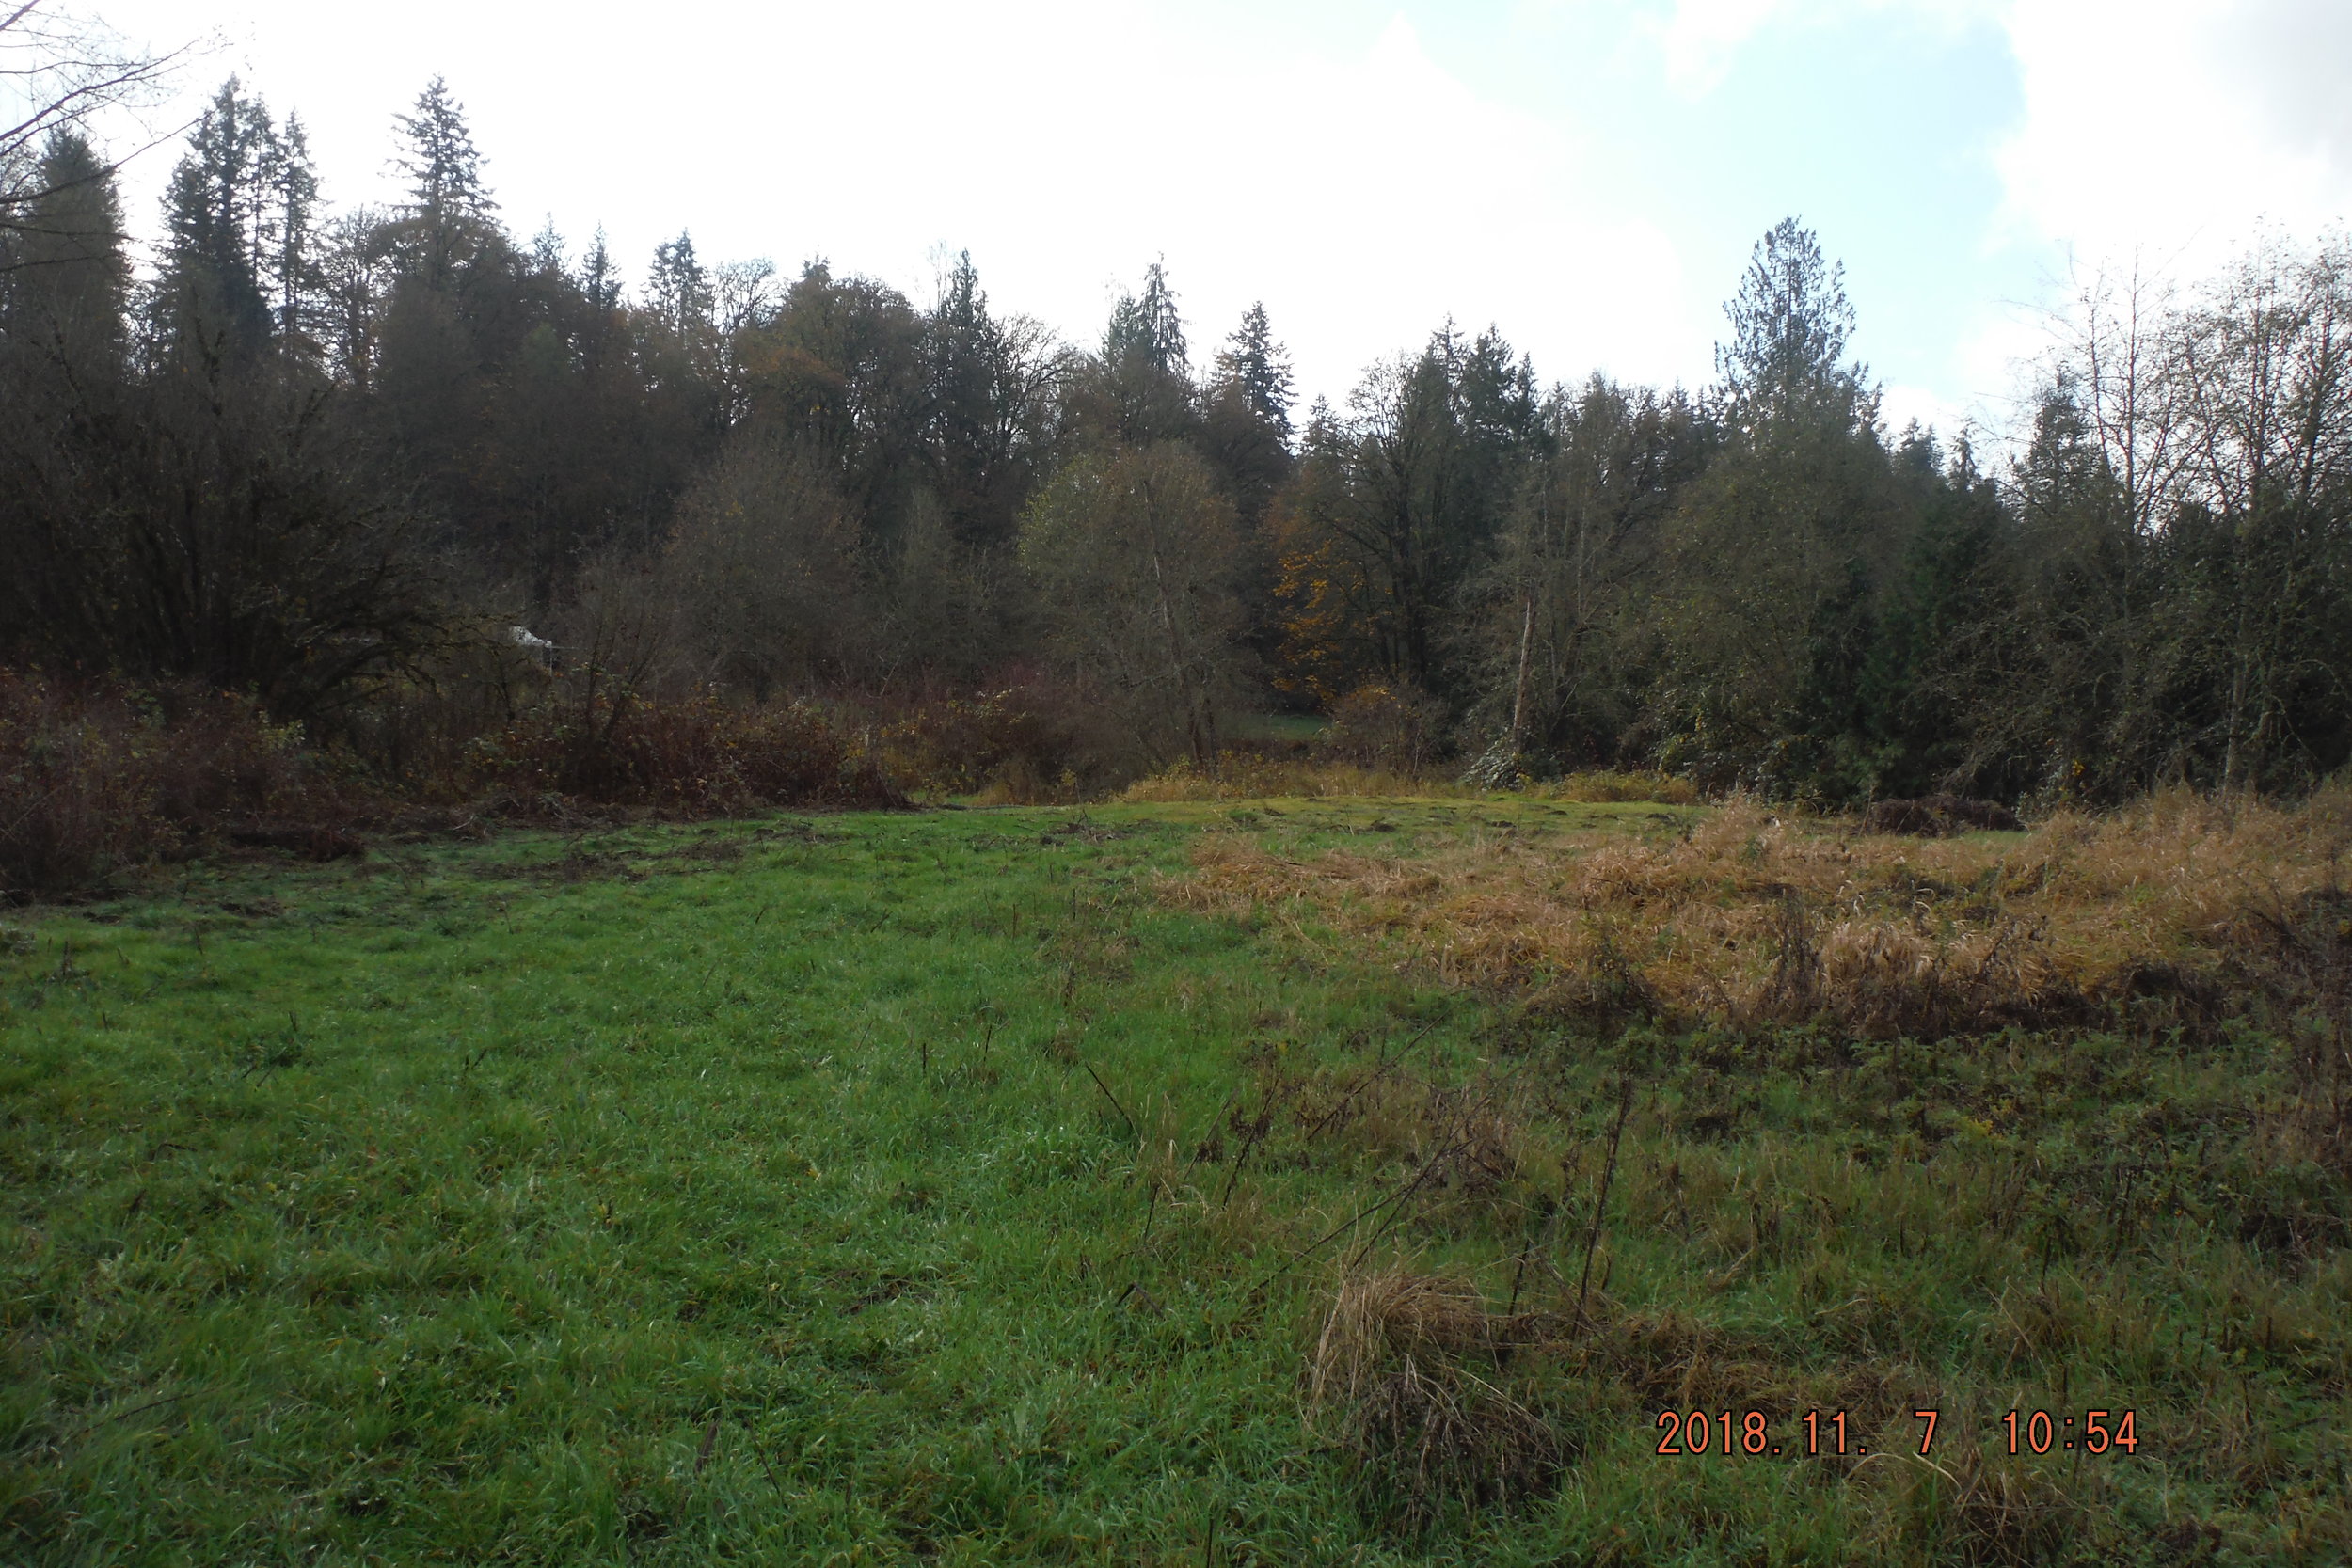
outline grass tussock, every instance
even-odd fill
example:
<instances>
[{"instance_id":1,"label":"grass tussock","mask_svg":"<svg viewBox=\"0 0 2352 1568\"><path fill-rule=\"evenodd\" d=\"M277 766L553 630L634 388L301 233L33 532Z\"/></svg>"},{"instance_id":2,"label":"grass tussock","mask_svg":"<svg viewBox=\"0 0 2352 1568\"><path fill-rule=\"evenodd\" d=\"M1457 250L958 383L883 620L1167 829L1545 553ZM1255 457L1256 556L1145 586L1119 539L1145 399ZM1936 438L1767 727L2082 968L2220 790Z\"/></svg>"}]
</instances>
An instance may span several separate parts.
<instances>
[{"instance_id":1,"label":"grass tussock","mask_svg":"<svg viewBox=\"0 0 2352 1568\"><path fill-rule=\"evenodd\" d=\"M1370 1501L1394 1522L1418 1529L1435 1521L1449 1504L1511 1505L1550 1489L1566 1458L1558 1429L1513 1394L1508 1369L1516 1356L1541 1352L1555 1338L1555 1325L1539 1314L1493 1312L1472 1282L1455 1275L1394 1264L1341 1271L1332 1290L1308 1369L1310 1417L1348 1454Z\"/></svg>"},{"instance_id":2,"label":"grass tussock","mask_svg":"<svg viewBox=\"0 0 2352 1568\"><path fill-rule=\"evenodd\" d=\"M1919 839L1857 835L1837 822L1783 819L1752 803L1732 804L1677 836L1640 842L1604 834L1461 840L1426 854L1389 857L1340 851L1292 859L1232 834L1203 840L1175 896L1201 906L1306 904L1343 931L1400 938L1450 979L1531 986L1565 1012L1748 1027L1824 1021L1865 1037L1919 1037L2127 1017L2147 1024L2211 1028L2225 1015L2257 1008L2281 1018L2342 1001L2352 948L2352 902L2342 863L2352 835L2352 797L2328 793L2294 808L2176 793L2108 817L2060 816L2029 835Z\"/></svg>"},{"instance_id":3,"label":"grass tussock","mask_svg":"<svg viewBox=\"0 0 2352 1568\"><path fill-rule=\"evenodd\" d=\"M1648 802L1679 805L1696 804L1703 799L1697 785L1689 779L1664 773L1593 770L1569 774L1553 783L1535 786L1529 792L1539 799L1594 804Z\"/></svg>"},{"instance_id":4,"label":"grass tussock","mask_svg":"<svg viewBox=\"0 0 2352 1568\"><path fill-rule=\"evenodd\" d=\"M1358 763L1228 754L1212 774L1183 763L1130 784L1117 798L1124 803L1159 803L1270 799L1431 798L1470 797L1482 792L1449 782L1425 778L1411 772Z\"/></svg>"}]
</instances>

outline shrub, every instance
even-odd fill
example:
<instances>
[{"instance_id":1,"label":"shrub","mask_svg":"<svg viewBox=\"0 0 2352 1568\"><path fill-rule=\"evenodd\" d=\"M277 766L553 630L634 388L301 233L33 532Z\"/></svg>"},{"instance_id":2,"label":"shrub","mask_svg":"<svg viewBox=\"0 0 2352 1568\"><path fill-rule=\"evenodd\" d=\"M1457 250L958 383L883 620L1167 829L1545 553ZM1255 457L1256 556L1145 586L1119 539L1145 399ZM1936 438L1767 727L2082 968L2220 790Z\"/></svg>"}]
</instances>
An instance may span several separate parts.
<instances>
[{"instance_id":1,"label":"shrub","mask_svg":"<svg viewBox=\"0 0 2352 1568\"><path fill-rule=\"evenodd\" d=\"M1331 759L1410 774L1422 772L1437 757L1444 717L1443 705L1406 682L1367 685L1359 688L1333 705L1330 726L1318 739L1318 748Z\"/></svg>"},{"instance_id":2,"label":"shrub","mask_svg":"<svg viewBox=\"0 0 2352 1568\"><path fill-rule=\"evenodd\" d=\"M877 732L882 766L904 788L937 796L977 795L989 803L1065 801L1100 788L1112 774L1108 748L1101 742L1099 709L1073 687L1032 677L992 690L913 701L892 712Z\"/></svg>"},{"instance_id":3,"label":"shrub","mask_svg":"<svg viewBox=\"0 0 2352 1568\"><path fill-rule=\"evenodd\" d=\"M189 689L139 689L116 683L58 680L35 672L0 671L0 895L56 895L102 884L121 871L179 851L208 832L277 832L276 818L337 814L342 809L336 791L324 785L293 728L270 725L253 703L231 695Z\"/></svg>"},{"instance_id":4,"label":"shrub","mask_svg":"<svg viewBox=\"0 0 2352 1568\"><path fill-rule=\"evenodd\" d=\"M599 693L582 703L541 705L472 744L467 780L473 787L503 790L524 811L550 799L710 816L773 806L883 807L904 804L903 795L882 774L877 759L825 711L805 702L754 707L731 705L707 690L667 703L628 691Z\"/></svg>"}]
</instances>

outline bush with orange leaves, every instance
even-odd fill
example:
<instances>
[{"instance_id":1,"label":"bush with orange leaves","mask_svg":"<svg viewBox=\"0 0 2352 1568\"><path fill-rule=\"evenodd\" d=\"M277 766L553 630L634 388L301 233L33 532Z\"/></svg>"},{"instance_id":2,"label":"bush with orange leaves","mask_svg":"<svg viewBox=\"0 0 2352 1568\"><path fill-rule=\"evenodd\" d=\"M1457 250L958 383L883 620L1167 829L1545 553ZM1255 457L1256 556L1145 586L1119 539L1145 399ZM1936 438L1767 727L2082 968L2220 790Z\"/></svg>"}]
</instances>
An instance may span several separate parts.
<instances>
[{"instance_id":1,"label":"bush with orange leaves","mask_svg":"<svg viewBox=\"0 0 2352 1568\"><path fill-rule=\"evenodd\" d=\"M2176 791L2105 817L2061 815L2030 833L1926 840L1861 835L1835 820L1784 820L1751 803L1733 802L1671 837L1641 841L1600 832L1551 842L1480 841L1395 859L1335 853L1303 861L1282 858L1234 833L1206 839L1170 895L1195 905L1291 907L1351 934L1381 933L1450 979L1522 987L1556 1009L1603 1022L1632 1016L1744 1028L1822 1021L1859 1037L1939 1037L2024 1026L2112 1022L2207 1031L2238 1015L2283 1024L2299 1015L2339 1033L2352 976L2352 903L2341 864L2352 836L2352 796L2328 791L2293 807Z\"/></svg>"}]
</instances>

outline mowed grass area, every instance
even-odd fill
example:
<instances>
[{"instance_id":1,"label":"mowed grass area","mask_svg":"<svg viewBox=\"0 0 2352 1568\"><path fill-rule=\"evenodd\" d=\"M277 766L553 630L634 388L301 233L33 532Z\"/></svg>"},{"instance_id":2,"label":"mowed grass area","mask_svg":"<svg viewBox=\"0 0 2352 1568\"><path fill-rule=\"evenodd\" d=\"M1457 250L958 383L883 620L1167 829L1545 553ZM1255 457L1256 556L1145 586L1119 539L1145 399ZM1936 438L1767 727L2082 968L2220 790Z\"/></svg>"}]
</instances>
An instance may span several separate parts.
<instances>
[{"instance_id":1,"label":"mowed grass area","mask_svg":"<svg viewBox=\"0 0 2352 1568\"><path fill-rule=\"evenodd\" d=\"M360 865L208 864L117 904L15 916L0 966L0 1559L31 1562L1749 1562L2341 1561L2352 1538L2345 1484L2352 1305L2345 1170L2287 1109L2312 1100L2294 1042L2241 1027L2204 1041L2116 1031L1861 1043L1812 1026L1737 1033L1575 1024L1293 904L1206 913L1174 896L1210 834L1279 857L1431 855L1452 845L1679 833L1690 810L1518 800L1317 800L774 819L391 851ZM2008 1456L2000 1413L2134 1411L2136 1449ZM1781 1455L1660 1456L1660 1410L1766 1411ZM1850 1412L1849 1453L1802 1457L1804 1410ZM1942 1411L1934 1449L1918 1457L1917 1407Z\"/></svg>"}]
</instances>

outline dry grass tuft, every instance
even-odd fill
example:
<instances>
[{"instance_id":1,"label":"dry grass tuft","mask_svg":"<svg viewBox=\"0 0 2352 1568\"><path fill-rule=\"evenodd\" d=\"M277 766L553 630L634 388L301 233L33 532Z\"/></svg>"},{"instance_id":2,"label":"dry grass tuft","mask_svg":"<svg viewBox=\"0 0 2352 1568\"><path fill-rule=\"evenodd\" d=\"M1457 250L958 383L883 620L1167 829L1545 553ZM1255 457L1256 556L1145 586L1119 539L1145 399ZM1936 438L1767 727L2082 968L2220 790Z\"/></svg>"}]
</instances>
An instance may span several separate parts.
<instances>
[{"instance_id":1,"label":"dry grass tuft","mask_svg":"<svg viewBox=\"0 0 2352 1568\"><path fill-rule=\"evenodd\" d=\"M1688 779L1667 774L1601 770L1569 774L1553 784L1538 786L1530 792L1543 799L1583 803L1622 803L1649 802L1682 805L1696 804L1703 799L1697 785Z\"/></svg>"},{"instance_id":2,"label":"dry grass tuft","mask_svg":"<svg viewBox=\"0 0 2352 1568\"><path fill-rule=\"evenodd\" d=\"M1835 822L1785 821L1751 802L1727 805L1674 840L1637 842L1599 832L1562 842L1472 841L1423 858L1393 859L1338 853L1290 861L1232 834L1205 839L1171 896L1199 905L1302 905L1345 932L1401 938L1449 980L1531 986L1564 1012L1607 1016L1641 1014L1747 1027L1826 1020L1855 1035L1936 1037L1998 1028L2111 1020L2209 1031L2224 1015L2261 1006L2276 1022L2312 1010L2339 1019L2352 980L2352 902L2341 863L2352 835L2352 797L2329 793L2293 808L2179 792L2104 818L2060 816L2023 841L1860 837ZM2327 1051L2344 1050L2342 1031L2330 1024Z\"/></svg>"},{"instance_id":3,"label":"dry grass tuft","mask_svg":"<svg viewBox=\"0 0 2352 1568\"><path fill-rule=\"evenodd\" d=\"M2045 1465L1998 1453L1988 1446L1967 1443L1937 1448L1932 1463L1892 1449L1854 1468L1873 1493L1880 1523L1871 1535L1889 1561L1926 1559L1984 1568L2011 1568L2067 1560L2069 1547L2080 1544L2091 1526L2090 1506ZM2096 1470L2078 1473L2074 1483L2085 1491L2096 1489Z\"/></svg>"},{"instance_id":4,"label":"dry grass tuft","mask_svg":"<svg viewBox=\"0 0 2352 1568\"><path fill-rule=\"evenodd\" d=\"M1460 1085L1439 1085L1405 1070L1393 1060L1372 1065L1292 1077L1262 1071L1257 1095L1263 1118L1267 1109L1281 1108L1297 1134L1308 1144L1328 1143L1422 1171L1424 1191L1482 1196L1519 1178L1535 1158L1518 1085L1488 1074ZM1234 1132L1265 1136L1266 1126L1242 1127L1237 1111Z\"/></svg>"},{"instance_id":5,"label":"dry grass tuft","mask_svg":"<svg viewBox=\"0 0 2352 1568\"><path fill-rule=\"evenodd\" d=\"M1481 799L1495 792L1451 776L1364 761L1228 752L1214 774L1200 772L1186 762L1129 785L1117 799L1130 802L1174 802L1286 799ZM1698 803L1702 795L1691 781L1664 774L1593 771L1568 775L1553 783L1531 785L1521 793L1532 799L1584 803L1652 802L1683 805Z\"/></svg>"},{"instance_id":6,"label":"dry grass tuft","mask_svg":"<svg viewBox=\"0 0 2352 1568\"><path fill-rule=\"evenodd\" d=\"M1264 757L1229 752L1214 774L1201 772L1185 763L1131 784L1116 798L1121 801L1153 803L1280 799L1475 797L1484 793L1456 784L1385 768L1348 762Z\"/></svg>"},{"instance_id":7,"label":"dry grass tuft","mask_svg":"<svg viewBox=\"0 0 2352 1568\"><path fill-rule=\"evenodd\" d=\"M1502 1387L1503 1369L1515 1355L1546 1348L1552 1324L1535 1314L1494 1314L1473 1284L1457 1277L1394 1265L1341 1273L1309 1365L1308 1400L1311 1420L1336 1430L1373 1501L1396 1522L1415 1529L1432 1523L1448 1503L1511 1505L1550 1488L1566 1456L1553 1427Z\"/></svg>"}]
</instances>

